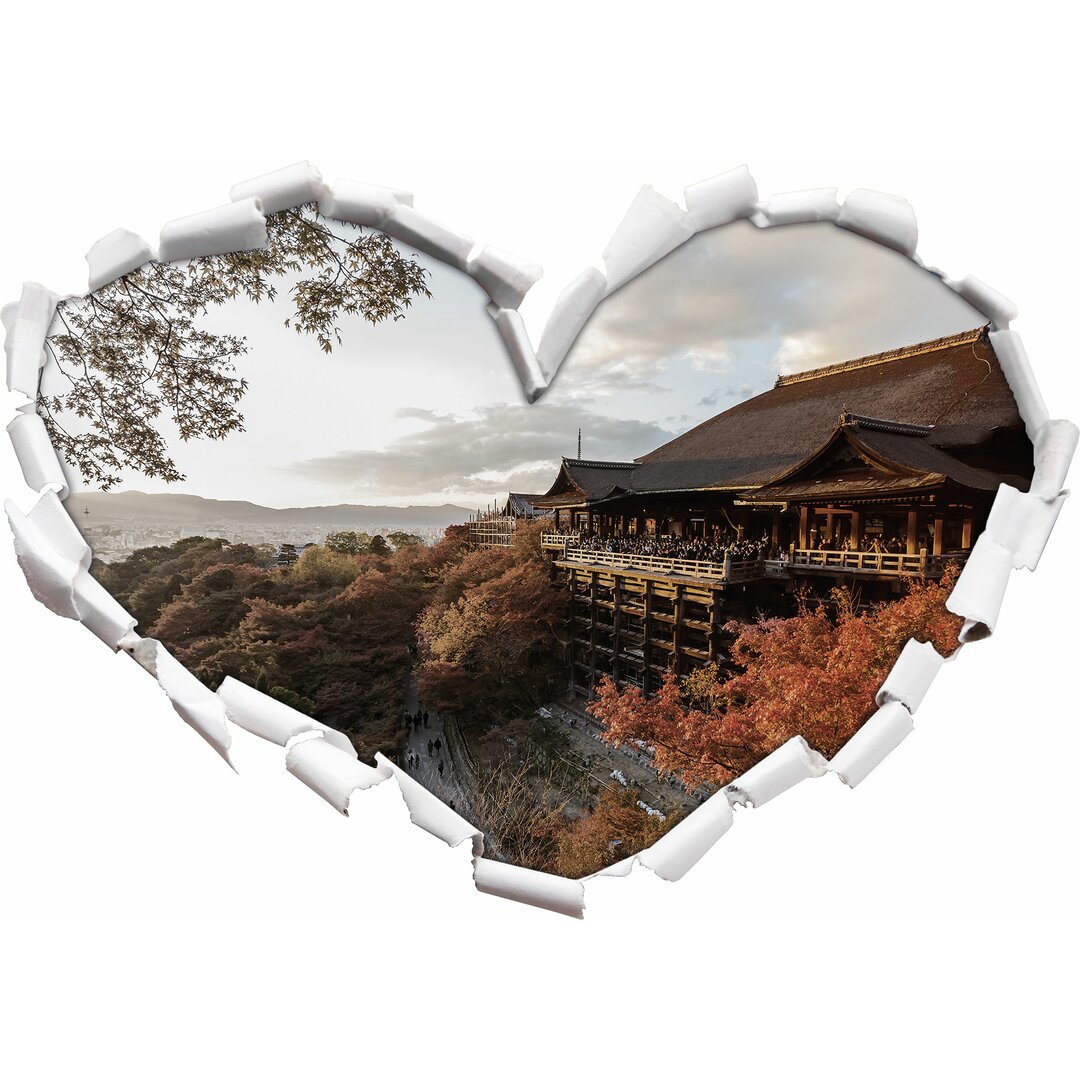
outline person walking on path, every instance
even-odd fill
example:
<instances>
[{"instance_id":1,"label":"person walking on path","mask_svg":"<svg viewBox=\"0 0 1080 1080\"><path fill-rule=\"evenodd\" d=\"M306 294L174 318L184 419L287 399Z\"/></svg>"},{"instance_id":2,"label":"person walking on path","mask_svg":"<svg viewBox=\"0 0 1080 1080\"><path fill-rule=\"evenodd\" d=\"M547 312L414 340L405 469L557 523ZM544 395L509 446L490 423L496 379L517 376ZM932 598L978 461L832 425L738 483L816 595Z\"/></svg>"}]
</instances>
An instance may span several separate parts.
<instances>
[{"instance_id":1,"label":"person walking on path","mask_svg":"<svg viewBox=\"0 0 1080 1080\"><path fill-rule=\"evenodd\" d=\"M433 757L433 742L430 740L428 740L427 746L429 758Z\"/></svg>"},{"instance_id":2,"label":"person walking on path","mask_svg":"<svg viewBox=\"0 0 1080 1080\"><path fill-rule=\"evenodd\" d=\"M427 728L429 727L429 715L427 710L423 710L423 719L424 727Z\"/></svg>"},{"instance_id":3,"label":"person walking on path","mask_svg":"<svg viewBox=\"0 0 1080 1080\"><path fill-rule=\"evenodd\" d=\"M441 740L438 736L434 741L434 746L436 751L441 751Z\"/></svg>"},{"instance_id":4,"label":"person walking on path","mask_svg":"<svg viewBox=\"0 0 1080 1080\"><path fill-rule=\"evenodd\" d=\"M444 769L444 764L442 759L440 758L437 766L440 777L443 775Z\"/></svg>"}]
</instances>

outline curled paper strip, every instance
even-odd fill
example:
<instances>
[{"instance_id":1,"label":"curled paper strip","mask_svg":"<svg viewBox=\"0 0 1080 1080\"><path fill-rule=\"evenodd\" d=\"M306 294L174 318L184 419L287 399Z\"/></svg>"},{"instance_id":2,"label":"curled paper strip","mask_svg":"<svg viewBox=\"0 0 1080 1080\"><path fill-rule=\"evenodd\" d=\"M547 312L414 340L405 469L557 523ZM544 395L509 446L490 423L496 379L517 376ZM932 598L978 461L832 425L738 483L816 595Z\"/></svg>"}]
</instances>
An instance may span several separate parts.
<instances>
[{"instance_id":1,"label":"curled paper strip","mask_svg":"<svg viewBox=\"0 0 1080 1080\"><path fill-rule=\"evenodd\" d=\"M847 786L854 788L896 748L913 730L913 717L904 705L897 701L890 701L878 709L829 762L829 771L836 773Z\"/></svg>"},{"instance_id":2,"label":"curled paper strip","mask_svg":"<svg viewBox=\"0 0 1080 1080\"><path fill-rule=\"evenodd\" d=\"M265 248L267 243L266 222L257 199L249 198L167 223L161 231L159 246L160 260L165 262Z\"/></svg>"},{"instance_id":3,"label":"curled paper strip","mask_svg":"<svg viewBox=\"0 0 1080 1080\"><path fill-rule=\"evenodd\" d=\"M467 272L488 294L494 304L501 309L517 309L528 291L543 274L542 267L537 263L518 257L488 244L474 257L470 259L466 267Z\"/></svg>"},{"instance_id":4,"label":"curled paper strip","mask_svg":"<svg viewBox=\"0 0 1080 1080\"><path fill-rule=\"evenodd\" d=\"M337 180L319 201L319 209L323 216L362 226L381 228L388 217L400 206L412 207L413 194L401 190L346 180Z\"/></svg>"},{"instance_id":5,"label":"curled paper strip","mask_svg":"<svg viewBox=\"0 0 1080 1080\"><path fill-rule=\"evenodd\" d=\"M577 918L584 916L584 885L579 881L478 857L474 862L474 880L477 889L482 892L525 903Z\"/></svg>"},{"instance_id":6,"label":"curled paper strip","mask_svg":"<svg viewBox=\"0 0 1080 1080\"><path fill-rule=\"evenodd\" d=\"M224 703L194 675L170 654L160 642L153 641L152 660L149 664L143 659L150 650L140 653L133 640L129 640L126 650L155 676L160 686L181 718L211 745L232 768L229 752L231 737L227 727ZM140 639L144 646L154 639Z\"/></svg>"},{"instance_id":7,"label":"curled paper strip","mask_svg":"<svg viewBox=\"0 0 1080 1080\"><path fill-rule=\"evenodd\" d=\"M238 202L253 198L258 200L264 214L272 214L304 204L319 202L327 196L328 190L318 170L305 161L235 184L230 191L230 201Z\"/></svg>"},{"instance_id":8,"label":"curled paper strip","mask_svg":"<svg viewBox=\"0 0 1080 1080\"><path fill-rule=\"evenodd\" d=\"M44 543L74 565L81 571L89 569L92 559L92 552L55 491L45 491L26 516L40 532Z\"/></svg>"},{"instance_id":9,"label":"curled paper strip","mask_svg":"<svg viewBox=\"0 0 1080 1080\"><path fill-rule=\"evenodd\" d=\"M1072 422L1065 420L1049 420L1039 431L1034 440L1035 469L1029 491L1041 498L1049 500L1056 498L1062 490L1077 444L1080 432Z\"/></svg>"},{"instance_id":10,"label":"curled paper strip","mask_svg":"<svg viewBox=\"0 0 1080 1080\"><path fill-rule=\"evenodd\" d=\"M343 751L323 736L317 735L291 742L286 751L286 769L341 813L347 815L351 796L355 791L370 788L385 779L386 775L378 770L357 760L355 755Z\"/></svg>"},{"instance_id":11,"label":"curled paper strip","mask_svg":"<svg viewBox=\"0 0 1080 1080\"><path fill-rule=\"evenodd\" d=\"M14 305L5 306L4 326L6 331L7 387L34 399L37 395L40 371L44 363L44 343L60 297L36 283L29 282L24 284L20 300Z\"/></svg>"},{"instance_id":12,"label":"curled paper strip","mask_svg":"<svg viewBox=\"0 0 1080 1080\"><path fill-rule=\"evenodd\" d=\"M945 606L950 611L965 618L970 624L961 631L960 638L962 642L977 640L990 634L996 623L1012 567L1012 553L984 532L976 542Z\"/></svg>"},{"instance_id":13,"label":"curled paper strip","mask_svg":"<svg viewBox=\"0 0 1080 1080\"><path fill-rule=\"evenodd\" d=\"M568 286L560 294L543 331L537 351L537 359L542 376L550 382L586 323L605 294L607 287L607 280L604 274L592 267L588 267Z\"/></svg>"},{"instance_id":14,"label":"curled paper strip","mask_svg":"<svg viewBox=\"0 0 1080 1080\"><path fill-rule=\"evenodd\" d=\"M684 189L684 203L693 222L693 231L704 231L752 215L757 207L758 192L756 183L747 166L743 165L690 186Z\"/></svg>"},{"instance_id":15,"label":"curled paper strip","mask_svg":"<svg viewBox=\"0 0 1080 1080\"><path fill-rule=\"evenodd\" d=\"M958 282L945 282L970 304L989 318L994 331L1008 331L1009 324L1018 316L1018 309L1013 302L973 275L968 275Z\"/></svg>"},{"instance_id":16,"label":"curled paper strip","mask_svg":"<svg viewBox=\"0 0 1080 1080\"><path fill-rule=\"evenodd\" d=\"M917 222L911 205L902 197L866 189L856 189L849 193L842 206L836 220L837 225L884 245L893 248L910 257L915 253L918 236Z\"/></svg>"},{"instance_id":17,"label":"curled paper strip","mask_svg":"<svg viewBox=\"0 0 1080 1080\"><path fill-rule=\"evenodd\" d=\"M1028 436L1034 444L1038 433L1049 420L1049 414L1041 393L1037 385L1027 357L1026 351L1018 334L1011 330L992 330L989 334L989 339L1014 397L1019 414L1024 421Z\"/></svg>"},{"instance_id":18,"label":"curled paper strip","mask_svg":"<svg viewBox=\"0 0 1080 1080\"><path fill-rule=\"evenodd\" d=\"M902 704L911 714L916 711L945 660L929 642L919 642L910 639L905 645L892 669L877 693L875 700L879 708L893 701Z\"/></svg>"},{"instance_id":19,"label":"curled paper strip","mask_svg":"<svg viewBox=\"0 0 1080 1080\"><path fill-rule=\"evenodd\" d=\"M803 737L796 736L783 744L722 790L734 806L749 803L755 807L760 807L804 779L822 775L827 769L826 759L819 753L811 749Z\"/></svg>"},{"instance_id":20,"label":"curled paper strip","mask_svg":"<svg viewBox=\"0 0 1080 1080\"><path fill-rule=\"evenodd\" d=\"M474 246L474 241L423 215L410 206L402 202L397 204L383 221L381 227L391 235L418 250L434 257L459 270L465 270L471 252Z\"/></svg>"},{"instance_id":21,"label":"curled paper strip","mask_svg":"<svg viewBox=\"0 0 1080 1080\"><path fill-rule=\"evenodd\" d=\"M840 211L836 187L782 193L770 197L752 219L758 226L773 226L822 221L836 221Z\"/></svg>"},{"instance_id":22,"label":"curled paper strip","mask_svg":"<svg viewBox=\"0 0 1080 1080\"><path fill-rule=\"evenodd\" d=\"M532 347L521 314L515 310L494 308L489 306L488 310L502 338L521 381L526 399L531 403L541 396L547 384Z\"/></svg>"},{"instance_id":23,"label":"curled paper strip","mask_svg":"<svg viewBox=\"0 0 1080 1080\"><path fill-rule=\"evenodd\" d=\"M85 256L89 270L89 291L95 291L156 258L155 252L148 243L135 233L123 228L118 228L96 242Z\"/></svg>"},{"instance_id":24,"label":"curled paper strip","mask_svg":"<svg viewBox=\"0 0 1080 1080\"><path fill-rule=\"evenodd\" d=\"M482 833L445 804L436 796L378 752L375 757L380 771L393 776L397 781L409 811L413 823L453 847L468 839L472 840L474 858L482 853Z\"/></svg>"},{"instance_id":25,"label":"curled paper strip","mask_svg":"<svg viewBox=\"0 0 1080 1080\"><path fill-rule=\"evenodd\" d=\"M984 533L1012 553L1012 567L1035 569L1066 497L1063 493L1050 501L1031 493L1023 493L1008 485L1002 484L992 505Z\"/></svg>"},{"instance_id":26,"label":"curled paper strip","mask_svg":"<svg viewBox=\"0 0 1080 1080\"><path fill-rule=\"evenodd\" d=\"M34 410L34 405L21 407L17 416L6 426L27 485L36 493L53 488L63 499L68 493L68 484L61 465L41 417Z\"/></svg>"},{"instance_id":27,"label":"curled paper strip","mask_svg":"<svg viewBox=\"0 0 1080 1080\"><path fill-rule=\"evenodd\" d=\"M355 759L356 752L349 738L340 732L228 675L217 690L217 695L224 705L228 719L244 730L284 747L296 736L310 732L320 733L331 746Z\"/></svg>"},{"instance_id":28,"label":"curled paper strip","mask_svg":"<svg viewBox=\"0 0 1080 1080\"><path fill-rule=\"evenodd\" d=\"M676 824L655 843L637 855L637 861L667 881L676 881L686 874L733 824L732 804L725 791L720 791L708 799L688 816Z\"/></svg>"},{"instance_id":29,"label":"curled paper strip","mask_svg":"<svg viewBox=\"0 0 1080 1080\"><path fill-rule=\"evenodd\" d=\"M694 217L647 185L641 188L603 252L608 295L689 239L697 229Z\"/></svg>"},{"instance_id":30,"label":"curled paper strip","mask_svg":"<svg viewBox=\"0 0 1080 1080\"><path fill-rule=\"evenodd\" d=\"M136 621L88 572L87 549L61 526L54 509L40 503L28 516L24 514L9 500L4 506L15 540L16 555L33 595L56 614L81 622L115 652L123 638L131 633Z\"/></svg>"}]
</instances>

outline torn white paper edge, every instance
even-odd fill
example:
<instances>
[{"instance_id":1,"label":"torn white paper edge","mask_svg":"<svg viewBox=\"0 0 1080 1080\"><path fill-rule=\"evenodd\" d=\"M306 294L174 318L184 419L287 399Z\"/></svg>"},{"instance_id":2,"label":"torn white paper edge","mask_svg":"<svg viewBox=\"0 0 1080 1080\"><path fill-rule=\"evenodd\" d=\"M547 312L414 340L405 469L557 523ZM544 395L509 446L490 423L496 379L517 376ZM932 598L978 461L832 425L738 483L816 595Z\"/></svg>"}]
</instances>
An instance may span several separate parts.
<instances>
[{"instance_id":1,"label":"torn white paper edge","mask_svg":"<svg viewBox=\"0 0 1080 1080\"><path fill-rule=\"evenodd\" d=\"M357 760L354 753L345 752L320 734L290 743L286 749L286 769L343 815L348 813L350 799L354 792L372 787L387 778L378 770Z\"/></svg>"},{"instance_id":2,"label":"torn white paper edge","mask_svg":"<svg viewBox=\"0 0 1080 1080\"><path fill-rule=\"evenodd\" d=\"M983 535L988 535L998 544L1012 553L1012 567L1035 569L1065 500L1066 494L1060 494L1052 500L1044 499L1035 494L1022 492L1006 484L1001 484L991 508Z\"/></svg>"},{"instance_id":3,"label":"torn white paper edge","mask_svg":"<svg viewBox=\"0 0 1080 1080\"><path fill-rule=\"evenodd\" d=\"M85 255L89 273L88 291L93 292L156 259L156 254L151 246L140 236L124 228L117 228L96 242Z\"/></svg>"},{"instance_id":4,"label":"torn white paper edge","mask_svg":"<svg viewBox=\"0 0 1080 1080\"><path fill-rule=\"evenodd\" d=\"M911 714L916 711L945 660L929 642L919 642L909 638L877 694L875 700L879 708L890 702L900 702Z\"/></svg>"},{"instance_id":5,"label":"torn white paper edge","mask_svg":"<svg viewBox=\"0 0 1080 1080\"><path fill-rule=\"evenodd\" d=\"M1018 309L1013 302L978 278L971 274L956 282L945 280L945 284L955 291L972 306L990 319L993 331L1007 331L1011 322L1018 316Z\"/></svg>"},{"instance_id":6,"label":"torn white paper edge","mask_svg":"<svg viewBox=\"0 0 1080 1080\"><path fill-rule=\"evenodd\" d=\"M419 251L434 257L461 271L465 271L470 254L474 246L474 241L423 215L407 204L399 202L384 219L383 226L389 234Z\"/></svg>"},{"instance_id":7,"label":"torn white paper edge","mask_svg":"<svg viewBox=\"0 0 1080 1080\"><path fill-rule=\"evenodd\" d=\"M495 307L503 309L517 309L531 287L542 276L543 270L539 264L519 257L488 244L475 256L468 261L465 271L486 291Z\"/></svg>"},{"instance_id":8,"label":"torn white paper edge","mask_svg":"<svg viewBox=\"0 0 1080 1080\"><path fill-rule=\"evenodd\" d=\"M637 861L666 881L676 881L686 874L728 830L733 822L733 809L726 792L722 790L712 796L675 825L651 846L636 855Z\"/></svg>"},{"instance_id":9,"label":"torn white paper edge","mask_svg":"<svg viewBox=\"0 0 1080 1080\"><path fill-rule=\"evenodd\" d=\"M376 761L380 770L396 779L408 808L413 823L454 848L468 838L472 840L474 858L482 855L483 837L481 831L452 810L430 791L380 753L376 753Z\"/></svg>"},{"instance_id":10,"label":"torn white paper edge","mask_svg":"<svg viewBox=\"0 0 1080 1080\"><path fill-rule=\"evenodd\" d=\"M102 641L115 651L121 640L132 631L136 620L87 572L88 560L72 537L63 535L49 508L37 508L25 515L8 499L5 508L14 537L14 545L18 561L33 595L55 614L81 622Z\"/></svg>"},{"instance_id":11,"label":"torn white paper edge","mask_svg":"<svg viewBox=\"0 0 1080 1080\"><path fill-rule=\"evenodd\" d=\"M31 405L21 407L15 418L6 426L16 455L28 487L38 493L51 488L63 499L68 493L68 486L60 462L43 421Z\"/></svg>"},{"instance_id":12,"label":"torn white paper edge","mask_svg":"<svg viewBox=\"0 0 1080 1080\"><path fill-rule=\"evenodd\" d=\"M641 188L603 252L606 274L608 295L671 252L691 237L696 230L694 218L675 203L658 193L648 184Z\"/></svg>"},{"instance_id":13,"label":"torn white paper edge","mask_svg":"<svg viewBox=\"0 0 1080 1080\"><path fill-rule=\"evenodd\" d=\"M1012 568L1012 553L984 532L977 540L945 605L948 611L961 616L971 624L963 629L960 636L962 642L977 640L990 634L994 629Z\"/></svg>"},{"instance_id":14,"label":"torn white paper edge","mask_svg":"<svg viewBox=\"0 0 1080 1080\"><path fill-rule=\"evenodd\" d=\"M749 804L758 808L804 779L820 776L827 770L827 760L819 753L811 749L803 736L794 736L722 789L733 806Z\"/></svg>"},{"instance_id":15,"label":"torn white paper edge","mask_svg":"<svg viewBox=\"0 0 1080 1080\"><path fill-rule=\"evenodd\" d=\"M758 193L756 182L746 164L684 188L684 203L691 218L695 232L717 227L751 215L757 207Z\"/></svg>"},{"instance_id":16,"label":"torn white paper edge","mask_svg":"<svg viewBox=\"0 0 1080 1080\"><path fill-rule=\"evenodd\" d=\"M836 219L837 225L912 257L916 250L918 235L917 224L913 209L906 199L893 195L866 189L855 189L847 195Z\"/></svg>"},{"instance_id":17,"label":"torn white paper edge","mask_svg":"<svg viewBox=\"0 0 1080 1080\"><path fill-rule=\"evenodd\" d=\"M320 200L319 209L323 216L362 226L381 228L390 214L400 206L412 207L413 195L408 192L396 189L346 180L337 180Z\"/></svg>"},{"instance_id":18,"label":"torn white paper edge","mask_svg":"<svg viewBox=\"0 0 1080 1080\"><path fill-rule=\"evenodd\" d=\"M1049 414L1029 363L1026 352L1019 335L1013 330L992 330L989 334L989 340L1014 397L1018 411L1025 424L1028 437L1034 445L1038 433L1049 420Z\"/></svg>"},{"instance_id":19,"label":"torn white paper edge","mask_svg":"<svg viewBox=\"0 0 1080 1080\"><path fill-rule=\"evenodd\" d=\"M45 542L80 570L88 570L93 557L91 550L55 491L50 490L42 493L38 500L26 516L40 531Z\"/></svg>"},{"instance_id":20,"label":"torn white paper edge","mask_svg":"<svg viewBox=\"0 0 1080 1080\"><path fill-rule=\"evenodd\" d=\"M319 733L332 746L355 759L356 752L348 736L228 675L217 689L217 696L223 703L228 719L239 727L268 741L284 747L296 736L309 732Z\"/></svg>"},{"instance_id":21,"label":"torn white paper edge","mask_svg":"<svg viewBox=\"0 0 1080 1080\"><path fill-rule=\"evenodd\" d=\"M760 227L775 226L824 221L835 222L839 216L840 205L837 199L837 188L833 187L781 193L770 197L750 219Z\"/></svg>"},{"instance_id":22,"label":"torn white paper edge","mask_svg":"<svg viewBox=\"0 0 1080 1080\"><path fill-rule=\"evenodd\" d=\"M167 223L161 230L159 245L159 260L166 262L265 248L267 244L266 222L257 199L249 198Z\"/></svg>"},{"instance_id":23,"label":"torn white paper edge","mask_svg":"<svg viewBox=\"0 0 1080 1080\"><path fill-rule=\"evenodd\" d=\"M409 210L413 197L405 192L345 181L328 190L312 167L300 164L235 186L233 205L168 224L163 231L163 261L266 246L260 197L281 210L317 197L323 215L379 228L473 276L500 303L489 306L531 400L545 388L603 295L660 260L696 232L748 216L761 226L825 219L914 257L918 228L907 200L866 190L853 191L839 208L832 189L787 193L758 205L755 183L745 167L686 189L687 212L645 187L604 252L617 263L617 284L590 267L560 295L535 356L516 310L532 272L525 260L499 268L500 259L485 248L469 262L473 242ZM34 412L20 411L12 437L29 483L46 495L27 517L8 504L18 555L34 594L54 611L82 621L113 648L122 647L157 677L177 712L229 760L225 705L156 642L134 634L134 619L86 572L86 547L60 522L57 496L45 489L67 490L36 445L44 426ZM912 730L911 711L924 695L933 661L911 641L878 694L885 702L828 764L800 739L790 741L679 823L654 846L591 876L626 876L636 861L673 880L683 874L731 824L731 802L760 804L826 767L854 787ZM975 548L947 606L966 618L961 642L987 634L995 622L1011 565L1035 566L1063 500L1061 489L1078 437L1074 424L1049 420L1018 336L999 328L990 335L1035 446L1036 470L1029 496L1010 489ZM361 764L324 732L308 727L285 741L292 772L334 805L347 806L348 794L383 777L395 776L414 823L453 846L471 837L476 858L482 850L482 834L380 754L377 770ZM57 298L40 286L28 285L20 302L3 308L10 387L35 396L45 341ZM478 858L477 885L484 890L577 916L582 912L578 882ZM977 279L968 278L954 287L1002 327L1016 315L1013 305ZM104 276L109 244L87 259ZM123 263L117 239L113 270ZM904 658L920 654L920 665Z\"/></svg>"},{"instance_id":24,"label":"torn white paper edge","mask_svg":"<svg viewBox=\"0 0 1080 1080\"><path fill-rule=\"evenodd\" d=\"M584 887L582 882L484 858L475 858L474 863L474 883L479 891L539 907L577 918L584 916Z\"/></svg>"},{"instance_id":25,"label":"torn white paper edge","mask_svg":"<svg viewBox=\"0 0 1080 1080\"><path fill-rule=\"evenodd\" d=\"M597 269L589 266L568 286L560 294L544 328L537 350L537 359L540 370L545 380L550 383L588 320L605 294L607 287L607 278Z\"/></svg>"},{"instance_id":26,"label":"torn white paper edge","mask_svg":"<svg viewBox=\"0 0 1080 1080\"><path fill-rule=\"evenodd\" d=\"M254 198L258 200L264 214L268 215L310 203L318 203L327 197L329 190L319 171L308 162L303 161L235 184L230 190L229 196L232 203Z\"/></svg>"},{"instance_id":27,"label":"torn white paper edge","mask_svg":"<svg viewBox=\"0 0 1080 1080\"><path fill-rule=\"evenodd\" d=\"M7 365L7 385L9 389L20 392L32 399L37 397L40 373L45 361L44 344L60 297L33 281L24 284L20 299L15 305L6 305L4 310L5 346Z\"/></svg>"},{"instance_id":28,"label":"torn white paper edge","mask_svg":"<svg viewBox=\"0 0 1080 1080\"><path fill-rule=\"evenodd\" d=\"M1077 444L1080 433L1075 424L1067 420L1049 420L1041 427L1034 440L1035 469L1029 491L1041 498L1048 500L1055 499L1062 490Z\"/></svg>"},{"instance_id":29,"label":"torn white paper edge","mask_svg":"<svg viewBox=\"0 0 1080 1080\"><path fill-rule=\"evenodd\" d=\"M847 786L854 788L895 749L913 730L913 717L904 705L897 701L890 701L877 710L844 745L828 764L829 771L836 773Z\"/></svg>"},{"instance_id":30,"label":"torn white paper edge","mask_svg":"<svg viewBox=\"0 0 1080 1080\"><path fill-rule=\"evenodd\" d=\"M229 752L231 736L228 730L224 703L193 674L170 654L159 641L130 634L122 647L154 676L179 716L215 749L229 765L233 767Z\"/></svg>"},{"instance_id":31,"label":"torn white paper edge","mask_svg":"<svg viewBox=\"0 0 1080 1080\"><path fill-rule=\"evenodd\" d=\"M531 404L539 398L546 386L546 381L541 371L526 330L522 317L518 311L509 309L498 309L489 304L488 312L494 321L521 382L526 399Z\"/></svg>"}]
</instances>

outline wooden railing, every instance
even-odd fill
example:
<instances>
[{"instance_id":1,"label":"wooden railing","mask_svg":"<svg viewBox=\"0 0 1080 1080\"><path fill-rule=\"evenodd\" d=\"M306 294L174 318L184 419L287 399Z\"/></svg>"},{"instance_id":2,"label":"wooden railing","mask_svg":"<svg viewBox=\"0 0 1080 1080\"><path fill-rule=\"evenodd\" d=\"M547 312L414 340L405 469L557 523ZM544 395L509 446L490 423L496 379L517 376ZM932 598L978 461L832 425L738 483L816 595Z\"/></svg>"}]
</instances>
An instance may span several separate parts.
<instances>
[{"instance_id":1,"label":"wooden railing","mask_svg":"<svg viewBox=\"0 0 1080 1080\"><path fill-rule=\"evenodd\" d=\"M747 560L714 562L617 552L596 551L567 547L563 556L564 561L590 565L599 565L619 569L633 569L728 582L749 581L763 576L763 560Z\"/></svg>"},{"instance_id":2,"label":"wooden railing","mask_svg":"<svg viewBox=\"0 0 1080 1080\"><path fill-rule=\"evenodd\" d=\"M940 574L947 562L966 560L966 553L953 555L939 556L930 555L924 550L917 554L830 550L794 549L790 563L793 568L809 568L832 569L856 572L895 574Z\"/></svg>"},{"instance_id":3,"label":"wooden railing","mask_svg":"<svg viewBox=\"0 0 1080 1080\"><path fill-rule=\"evenodd\" d=\"M550 532L546 532L541 534L541 545L544 550L552 550L563 551L569 546L576 544L580 538L580 534L575 532L564 533Z\"/></svg>"}]
</instances>

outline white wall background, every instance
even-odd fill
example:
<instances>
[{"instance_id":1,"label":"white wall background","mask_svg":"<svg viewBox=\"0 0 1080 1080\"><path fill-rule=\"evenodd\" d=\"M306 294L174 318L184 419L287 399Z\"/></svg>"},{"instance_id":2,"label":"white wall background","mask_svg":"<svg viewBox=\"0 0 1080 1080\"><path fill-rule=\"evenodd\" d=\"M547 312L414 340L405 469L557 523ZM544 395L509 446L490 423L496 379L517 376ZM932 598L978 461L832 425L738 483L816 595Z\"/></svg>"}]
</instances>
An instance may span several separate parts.
<instances>
[{"instance_id":1,"label":"white wall background","mask_svg":"<svg viewBox=\"0 0 1080 1080\"><path fill-rule=\"evenodd\" d=\"M584 924L474 893L467 858L411 827L391 785L375 789L346 821L284 772L281 752L236 731L237 777L175 716L145 673L31 600L6 540L0 541L3 706L0 761L0 915L4 918L0 1067L8 1076L313 1076L382 1070L507 1075L685 1072L823 1075L1063 1075L1068 1072L1078 944L1075 661L1077 505L1067 505L1037 573L1014 572L996 637L970 647L941 675L916 718L916 732L854 793L827 777L750 813L675 887L642 874L592 888ZM222 203L232 182L307 157L327 175L406 186L432 217L544 263L546 276L524 307L534 331L560 288L600 251L641 182L668 192L747 160L763 194L812 186L873 187L907 196L920 217L922 257L958 276L972 271L1021 305L1020 330L1053 415L1077 417L1075 158L1064 161L1077 87L1069 37L1037 2L978 25L943 5L886 12L846 4L742 14L699 3L593 13L582 4L422 6L379 14L359 8L229 13L222 4L161 8L107 3L9 14L5 35L0 297L14 299L24 278L69 291L85 287L84 250L120 223L152 239L165 220ZM31 502L6 443L0 449L0 487L25 509Z\"/></svg>"}]
</instances>

